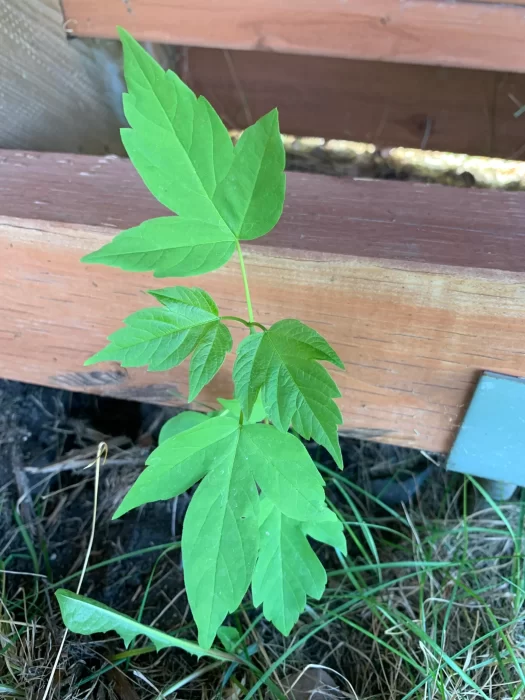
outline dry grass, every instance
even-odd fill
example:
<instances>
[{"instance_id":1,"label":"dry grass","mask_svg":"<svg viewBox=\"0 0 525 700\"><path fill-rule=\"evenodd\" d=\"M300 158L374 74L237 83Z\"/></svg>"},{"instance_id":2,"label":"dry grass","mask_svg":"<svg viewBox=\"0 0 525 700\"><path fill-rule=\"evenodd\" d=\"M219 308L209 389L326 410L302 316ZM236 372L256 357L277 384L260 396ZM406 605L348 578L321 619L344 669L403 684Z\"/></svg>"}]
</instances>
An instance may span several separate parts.
<instances>
[{"instance_id":1,"label":"dry grass","mask_svg":"<svg viewBox=\"0 0 525 700\"><path fill-rule=\"evenodd\" d=\"M465 698L517 698L525 696L524 658L525 638L523 603L525 593L522 541L524 507L521 502L499 505L489 500L475 506L476 486L436 469L424 490L406 507L391 508L367 492L371 472L405 469L418 457L405 451L384 450L366 443L348 442L346 452L349 462L362 461L360 469L339 474L324 466L331 503L344 519L351 551L347 559L319 549L329 571L329 584L323 601L312 601L290 637L285 640L252 609L250 600L229 622L242 634L237 665L198 660L174 649L155 655L144 639L126 652L121 641L112 636L92 640L70 635L55 678L54 699L137 700L181 695L186 698L310 697L318 682L308 681L311 667L324 667L332 684L324 682L323 697L345 697L363 700L453 700ZM74 589L87 542L92 494L92 476L78 471L82 458L78 454L61 461L69 467L64 473L53 469L31 496L35 521L29 525L18 518L11 533L3 532L1 549L0 696L41 700L63 631L53 593L61 585ZM185 503L180 501L175 518L164 503L120 524L108 521L114 506L133 479L145 449L124 444L115 448L113 463L104 470L97 537L83 592L175 635L194 639L195 631L183 592L180 556L169 535L172 525L178 534ZM165 539L160 543L153 538L157 527Z\"/></svg>"},{"instance_id":2,"label":"dry grass","mask_svg":"<svg viewBox=\"0 0 525 700\"><path fill-rule=\"evenodd\" d=\"M471 187L510 190L525 190L525 162L521 160L509 160L455 153L398 147L388 148L377 148L375 144L341 140L328 140L316 137L296 137L292 135L282 135L287 158L287 169L345 177L382 178L429 182L458 187ZM236 141L242 132L233 130L231 134Z\"/></svg>"}]
</instances>

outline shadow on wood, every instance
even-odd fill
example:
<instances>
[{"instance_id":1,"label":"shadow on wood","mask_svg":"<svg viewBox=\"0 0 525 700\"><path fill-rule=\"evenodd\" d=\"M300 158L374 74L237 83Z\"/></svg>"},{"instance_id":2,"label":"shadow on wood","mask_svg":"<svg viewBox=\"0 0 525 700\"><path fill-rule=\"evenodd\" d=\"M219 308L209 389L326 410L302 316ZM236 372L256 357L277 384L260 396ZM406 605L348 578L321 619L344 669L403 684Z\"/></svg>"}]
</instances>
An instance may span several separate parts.
<instances>
[{"instance_id":1,"label":"shadow on wood","mask_svg":"<svg viewBox=\"0 0 525 700\"><path fill-rule=\"evenodd\" d=\"M525 116L516 119L514 115L525 99L525 75L473 70L269 53L192 48L179 50L177 71L196 92L207 97L230 128L244 128L274 107L278 107L282 133L368 142L380 147L400 146L508 158L521 158L525 150Z\"/></svg>"}]
</instances>

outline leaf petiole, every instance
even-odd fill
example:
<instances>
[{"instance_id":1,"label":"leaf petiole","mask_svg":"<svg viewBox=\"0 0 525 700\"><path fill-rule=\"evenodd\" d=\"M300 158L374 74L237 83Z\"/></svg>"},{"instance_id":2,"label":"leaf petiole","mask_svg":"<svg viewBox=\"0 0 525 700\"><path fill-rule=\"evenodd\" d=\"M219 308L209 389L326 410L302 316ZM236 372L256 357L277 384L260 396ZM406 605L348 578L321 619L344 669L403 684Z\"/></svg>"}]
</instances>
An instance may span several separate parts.
<instances>
[{"instance_id":1,"label":"leaf petiole","mask_svg":"<svg viewBox=\"0 0 525 700\"><path fill-rule=\"evenodd\" d=\"M267 328L262 324L258 322L253 321L251 322L235 316L221 316L221 320L229 320L236 321L244 325L249 328L251 328L255 326L260 328L264 331L267 331Z\"/></svg>"},{"instance_id":2,"label":"leaf petiole","mask_svg":"<svg viewBox=\"0 0 525 700\"><path fill-rule=\"evenodd\" d=\"M236 242L236 246L239 258L240 265L241 271L244 287L246 299L248 312L248 317L251 324L255 323L254 322L254 317L249 288L246 270L242 251L241 246L238 240Z\"/></svg>"}]
</instances>

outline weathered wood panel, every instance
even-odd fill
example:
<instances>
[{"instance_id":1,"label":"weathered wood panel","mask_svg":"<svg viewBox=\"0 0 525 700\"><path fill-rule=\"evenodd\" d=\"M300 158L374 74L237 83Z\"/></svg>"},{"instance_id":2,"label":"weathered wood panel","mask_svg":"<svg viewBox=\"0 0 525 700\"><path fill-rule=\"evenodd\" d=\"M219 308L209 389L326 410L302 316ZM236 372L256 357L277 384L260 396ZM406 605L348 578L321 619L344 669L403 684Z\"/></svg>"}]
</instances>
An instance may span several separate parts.
<instances>
[{"instance_id":1,"label":"weathered wood panel","mask_svg":"<svg viewBox=\"0 0 525 700\"><path fill-rule=\"evenodd\" d=\"M120 94L123 83L120 75L121 47L115 42L98 42L68 41L58 0L0 0L0 148L18 148L96 153L123 153L118 128L125 122L120 105Z\"/></svg>"},{"instance_id":2,"label":"weathered wood panel","mask_svg":"<svg viewBox=\"0 0 525 700\"><path fill-rule=\"evenodd\" d=\"M525 97L525 79L521 76L397 64L257 52L228 52L210 49L180 49L177 67L195 88L212 99L232 128L243 128L250 118L279 105L283 131L297 135L372 141L382 146L422 147L504 157L519 157L523 152L523 119L515 120L512 115ZM123 88L120 45L116 42L95 40L67 41L73 22L64 23L58 0L29 0L23 3L0 0L0 23L4 33L0 49L0 147L91 153L122 152L118 129L124 123L120 94ZM176 49L149 42L148 46L166 67L175 65Z\"/></svg>"},{"instance_id":3,"label":"weathered wood panel","mask_svg":"<svg viewBox=\"0 0 525 700\"><path fill-rule=\"evenodd\" d=\"M282 131L289 134L370 142L380 146L402 146L508 158L522 157L525 145L525 115L517 120L513 115L525 99L525 75L485 71L422 66L260 52L192 48L180 50L177 70L196 92L207 97L231 128L244 128L273 107L278 106Z\"/></svg>"},{"instance_id":4,"label":"weathered wood panel","mask_svg":"<svg viewBox=\"0 0 525 700\"><path fill-rule=\"evenodd\" d=\"M71 30L79 36L114 37L116 25L122 25L140 39L188 45L251 50L257 49L363 59L525 72L525 12L521 6L506 3L498 4L482 2L450 2L438 0L365 0L286 0L228 0L172 0L168 3L161 0L63 0L64 11Z\"/></svg>"},{"instance_id":5,"label":"weathered wood panel","mask_svg":"<svg viewBox=\"0 0 525 700\"><path fill-rule=\"evenodd\" d=\"M525 195L395 182L341 180L312 175L289 174L285 213L277 228L268 236L245 247L256 316L266 324L285 316L296 316L321 331L336 348L348 369L336 375L344 394L341 402L347 431L396 443L436 450L447 450L481 369L525 376ZM166 211L150 197L128 162L115 158L3 152L0 158L0 311L0 376L45 384L159 402L176 403L187 391L186 367L160 374L120 369L115 363L84 369L82 360L103 345L105 338L131 311L152 303L142 292L153 286L164 286L171 282L78 263L81 255L105 242L117 230ZM191 278L183 282L206 287L226 314L245 314L242 286L236 260L204 278ZM230 393L231 359L201 398L205 402ZM244 331L234 329L237 341Z\"/></svg>"}]
</instances>

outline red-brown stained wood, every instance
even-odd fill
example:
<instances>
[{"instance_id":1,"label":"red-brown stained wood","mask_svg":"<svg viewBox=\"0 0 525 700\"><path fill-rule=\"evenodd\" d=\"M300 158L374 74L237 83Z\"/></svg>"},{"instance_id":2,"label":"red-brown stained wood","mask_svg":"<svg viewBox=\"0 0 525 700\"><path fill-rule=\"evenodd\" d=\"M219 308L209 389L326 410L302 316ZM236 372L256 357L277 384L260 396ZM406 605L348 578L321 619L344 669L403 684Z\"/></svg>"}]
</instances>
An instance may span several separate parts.
<instances>
[{"instance_id":1,"label":"red-brown stained wood","mask_svg":"<svg viewBox=\"0 0 525 700\"><path fill-rule=\"evenodd\" d=\"M450 2L439 0L288 0L175 0L85 0L62 0L69 30L78 36L114 37L116 25L122 25L139 39L187 45L250 50L264 50L361 59L525 72L525 12L520 3Z\"/></svg>"},{"instance_id":2,"label":"red-brown stained wood","mask_svg":"<svg viewBox=\"0 0 525 700\"><path fill-rule=\"evenodd\" d=\"M525 194L461 189L409 183L341 180L315 175L289 174L286 211L277 229L257 244L245 245L248 270L256 317L267 325L282 317L298 317L327 336L346 364L348 371L335 373L344 395L341 400L346 432L431 450L448 450L480 372L484 369L525 376ZM149 195L128 162L114 158L0 152L0 314L0 376L73 389L165 403L178 403L187 393L187 367L164 373L124 370L113 362L84 369L83 360L103 345L107 334L119 327L124 316L152 303L143 290L171 284L171 280L154 280L150 274L132 274L109 268L79 264L80 255L106 242L116 231L166 211ZM181 283L204 286L227 315L245 315L242 284L235 258L226 267L202 278L188 278ZM231 393L231 359L200 398L204 403ZM244 335L243 329L233 329L237 341Z\"/></svg>"},{"instance_id":3,"label":"red-brown stained wood","mask_svg":"<svg viewBox=\"0 0 525 700\"><path fill-rule=\"evenodd\" d=\"M242 129L273 108L278 107L282 133L369 142L381 146L399 146L510 158L522 156L525 148L525 116L517 119L513 115L525 99L525 76L487 71L423 66L262 52L192 48L184 50L176 69L198 94L204 94L219 112L229 127Z\"/></svg>"}]
</instances>

